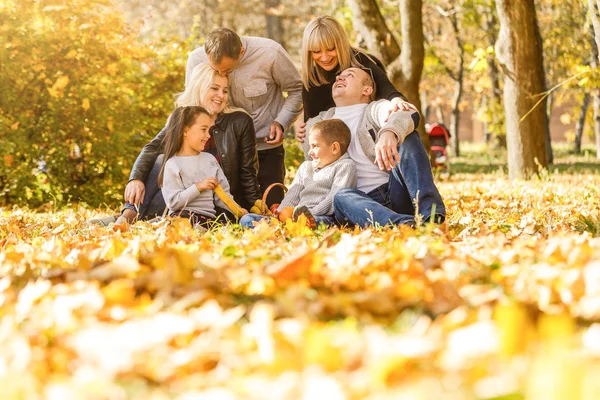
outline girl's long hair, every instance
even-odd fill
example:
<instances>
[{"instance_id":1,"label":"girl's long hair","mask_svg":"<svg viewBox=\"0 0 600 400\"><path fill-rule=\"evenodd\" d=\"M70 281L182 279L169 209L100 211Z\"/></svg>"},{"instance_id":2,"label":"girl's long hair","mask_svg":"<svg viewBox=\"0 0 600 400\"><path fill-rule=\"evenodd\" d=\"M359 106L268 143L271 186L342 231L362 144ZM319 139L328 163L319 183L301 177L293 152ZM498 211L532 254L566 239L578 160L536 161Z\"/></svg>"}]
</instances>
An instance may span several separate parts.
<instances>
[{"instance_id":1,"label":"girl's long hair","mask_svg":"<svg viewBox=\"0 0 600 400\"><path fill-rule=\"evenodd\" d=\"M185 106L183 107L177 107L168 118L165 136L163 140L164 152L164 156L158 178L159 187L163 186L164 171L167 160L174 156L182 146L186 128L188 128L194 124L201 113L210 116L209 112L205 108L198 106Z\"/></svg>"},{"instance_id":2,"label":"girl's long hair","mask_svg":"<svg viewBox=\"0 0 600 400\"><path fill-rule=\"evenodd\" d=\"M189 82L184 91L178 94L175 103L176 107L189 106L202 106L201 101L208 91L212 83L214 77L218 76L218 72L213 69L208 63L201 63L196 66L193 71ZM247 112L241 108L231 107L229 101L223 111L226 114L238 111ZM231 83L229 75L227 77L228 87Z\"/></svg>"},{"instance_id":3,"label":"girl's long hair","mask_svg":"<svg viewBox=\"0 0 600 400\"><path fill-rule=\"evenodd\" d=\"M306 90L309 90L310 86L318 86L329 83L326 76L326 71L319 67L312 58L312 52L318 50L335 49L337 54L339 72L351 67L356 67L360 68L364 67L356 58L356 53L361 53L369 58L365 51L351 46L345 31L341 24L334 18L327 15L313 18L307 25L304 31L302 43L302 53L301 57L302 65L301 75L303 84Z\"/></svg>"}]
</instances>

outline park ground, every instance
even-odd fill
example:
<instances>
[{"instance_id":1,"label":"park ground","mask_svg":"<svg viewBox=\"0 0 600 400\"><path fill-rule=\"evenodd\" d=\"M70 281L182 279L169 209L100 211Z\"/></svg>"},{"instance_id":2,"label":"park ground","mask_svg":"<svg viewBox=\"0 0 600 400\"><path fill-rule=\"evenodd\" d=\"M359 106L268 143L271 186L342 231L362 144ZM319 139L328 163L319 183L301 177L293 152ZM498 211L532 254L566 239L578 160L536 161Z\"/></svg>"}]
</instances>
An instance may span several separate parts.
<instances>
[{"instance_id":1,"label":"park ground","mask_svg":"<svg viewBox=\"0 0 600 400\"><path fill-rule=\"evenodd\" d=\"M424 223L417 228L361 230L336 229L312 231L297 223L259 225L253 232L236 226L216 227L204 233L193 230L185 220L139 223L125 229L85 225L86 220L109 212L82 207L36 210L11 207L0 208L0 399L6 399L399 399L596 399L600 389L600 220L600 163L590 148L575 157L562 145L555 149L555 166L529 181L508 181L504 153L473 145L463 147L464 156L452 160L450 177L438 176L438 183L448 211L447 221L438 227Z\"/></svg>"}]
</instances>

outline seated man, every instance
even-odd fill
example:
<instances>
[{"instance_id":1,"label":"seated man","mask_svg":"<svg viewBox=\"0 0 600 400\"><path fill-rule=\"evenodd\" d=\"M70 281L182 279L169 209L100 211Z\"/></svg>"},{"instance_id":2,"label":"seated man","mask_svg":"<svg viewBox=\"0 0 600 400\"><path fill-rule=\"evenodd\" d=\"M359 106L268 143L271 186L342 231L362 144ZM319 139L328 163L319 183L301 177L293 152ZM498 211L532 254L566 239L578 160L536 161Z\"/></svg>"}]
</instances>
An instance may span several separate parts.
<instances>
[{"instance_id":1,"label":"seated man","mask_svg":"<svg viewBox=\"0 0 600 400\"><path fill-rule=\"evenodd\" d=\"M278 211L286 207L295 207L292 217L294 221L301 215L305 215L311 227L316 227L321 224L328 226L335 225L333 205L334 195L342 188L356 188L356 167L353 161L347 156L347 150L351 140L351 133L345 123L337 119L329 119L312 125L309 134L310 156L313 161L305 161L300 167L286 195L279 206ZM247 214L241 218L240 225L250 228L254 227L253 222L270 217L253 214Z\"/></svg>"},{"instance_id":2,"label":"seated man","mask_svg":"<svg viewBox=\"0 0 600 400\"><path fill-rule=\"evenodd\" d=\"M429 158L416 130L420 117L416 111L395 111L390 114L391 102L384 99L372 102L375 90L373 80L368 69L348 68L337 77L332 89L333 98L336 106L307 121L307 131L315 124L321 121L334 118L344 121L351 131L352 138L348 151L350 157L357 165L357 189L346 188L339 191L334 198L335 217L342 224L358 225L362 227L406 224L411 226L415 226L415 215L417 210L424 222L430 221L441 222L445 219L445 207L439 192L434 183ZM308 158L308 144L302 143L305 154Z\"/></svg>"}]
</instances>

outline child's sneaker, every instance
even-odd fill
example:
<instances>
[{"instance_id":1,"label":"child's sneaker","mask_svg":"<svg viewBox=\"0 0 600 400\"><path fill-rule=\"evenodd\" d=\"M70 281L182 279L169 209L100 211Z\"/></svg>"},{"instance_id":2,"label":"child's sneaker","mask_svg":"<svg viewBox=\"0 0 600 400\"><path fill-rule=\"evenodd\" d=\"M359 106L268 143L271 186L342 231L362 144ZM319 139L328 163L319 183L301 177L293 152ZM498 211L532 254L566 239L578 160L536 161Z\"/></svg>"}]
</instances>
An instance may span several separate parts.
<instances>
[{"instance_id":1,"label":"child's sneaker","mask_svg":"<svg viewBox=\"0 0 600 400\"><path fill-rule=\"evenodd\" d=\"M110 226L108 225L113 224L121 217L120 213L115 215L109 216L103 218L91 219L87 221L88 226L89 225Z\"/></svg>"},{"instance_id":2,"label":"child's sneaker","mask_svg":"<svg viewBox=\"0 0 600 400\"><path fill-rule=\"evenodd\" d=\"M115 220L114 224L117 225L129 224L129 222L125 217L121 215Z\"/></svg>"},{"instance_id":3,"label":"child's sneaker","mask_svg":"<svg viewBox=\"0 0 600 400\"><path fill-rule=\"evenodd\" d=\"M316 229L316 226L317 227L315 218L311 211L305 206L299 206L295 207L292 215L292 219L295 223L297 221L300 215L304 215L306 218L308 222L308 226L312 229Z\"/></svg>"}]
</instances>

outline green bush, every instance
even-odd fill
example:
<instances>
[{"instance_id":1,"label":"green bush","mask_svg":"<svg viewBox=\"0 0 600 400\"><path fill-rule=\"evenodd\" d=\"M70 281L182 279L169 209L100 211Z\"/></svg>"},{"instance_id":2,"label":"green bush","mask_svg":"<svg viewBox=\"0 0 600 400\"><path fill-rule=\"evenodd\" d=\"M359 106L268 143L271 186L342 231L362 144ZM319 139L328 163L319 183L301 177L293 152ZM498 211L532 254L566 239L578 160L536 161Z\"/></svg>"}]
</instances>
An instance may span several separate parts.
<instances>
[{"instance_id":1,"label":"green bush","mask_svg":"<svg viewBox=\"0 0 600 400\"><path fill-rule=\"evenodd\" d=\"M108 0L70 0L67 7L62 1L40 0L4 0L0 6L0 199L0 204L27 204L33 207L53 201L56 205L81 201L94 205L120 203L130 169L141 147L160 130L173 106L173 94L182 89L187 49L185 43L175 40L152 46L142 44Z\"/></svg>"}]
</instances>

